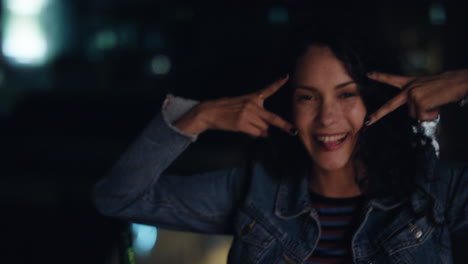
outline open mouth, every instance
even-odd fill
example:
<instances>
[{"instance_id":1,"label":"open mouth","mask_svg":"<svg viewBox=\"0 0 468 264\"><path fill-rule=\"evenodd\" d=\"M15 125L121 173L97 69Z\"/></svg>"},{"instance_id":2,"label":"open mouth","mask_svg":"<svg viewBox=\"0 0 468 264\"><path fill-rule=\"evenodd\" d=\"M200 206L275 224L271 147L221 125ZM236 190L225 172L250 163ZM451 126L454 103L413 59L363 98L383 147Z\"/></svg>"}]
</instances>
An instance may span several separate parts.
<instances>
[{"instance_id":1,"label":"open mouth","mask_svg":"<svg viewBox=\"0 0 468 264\"><path fill-rule=\"evenodd\" d=\"M340 134L320 135L316 135L313 137L315 142L320 146L326 150L330 150L329 151L338 149L341 145L348 137L349 133L340 133Z\"/></svg>"}]
</instances>

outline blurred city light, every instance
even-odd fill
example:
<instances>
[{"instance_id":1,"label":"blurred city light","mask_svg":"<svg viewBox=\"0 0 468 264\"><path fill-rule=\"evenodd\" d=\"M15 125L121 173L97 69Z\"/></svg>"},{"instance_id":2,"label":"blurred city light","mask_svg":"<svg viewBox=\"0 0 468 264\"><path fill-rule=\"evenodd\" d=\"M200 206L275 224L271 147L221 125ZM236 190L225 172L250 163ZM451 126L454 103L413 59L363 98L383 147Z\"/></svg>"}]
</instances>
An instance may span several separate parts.
<instances>
[{"instance_id":1,"label":"blurred city light","mask_svg":"<svg viewBox=\"0 0 468 264\"><path fill-rule=\"evenodd\" d=\"M277 7L273 7L269 9L268 14L268 18L270 23L275 24L285 24L288 22L289 18L288 12L285 8Z\"/></svg>"},{"instance_id":2,"label":"blurred city light","mask_svg":"<svg viewBox=\"0 0 468 264\"><path fill-rule=\"evenodd\" d=\"M151 61L151 72L156 75L165 75L169 73L171 69L171 62L169 57L165 55L156 55Z\"/></svg>"},{"instance_id":3,"label":"blurred city light","mask_svg":"<svg viewBox=\"0 0 468 264\"><path fill-rule=\"evenodd\" d=\"M46 0L7 0L3 2L4 11L2 24L4 35L2 45L2 52L9 61L15 64L20 64L32 66L39 66L45 64L50 54L50 49L46 33L41 22L41 18L44 12L44 7L50 2Z\"/></svg>"},{"instance_id":4,"label":"blurred city light","mask_svg":"<svg viewBox=\"0 0 468 264\"><path fill-rule=\"evenodd\" d=\"M157 227L140 224L132 223L133 242L133 246L136 254L141 256L145 256L149 254L153 248L157 240Z\"/></svg>"},{"instance_id":5,"label":"blurred city light","mask_svg":"<svg viewBox=\"0 0 468 264\"><path fill-rule=\"evenodd\" d=\"M8 10L9 11L17 15L31 16L40 14L40 13L45 5L46 5L48 1L46 0L6 0L5 5Z\"/></svg>"},{"instance_id":6,"label":"blurred city light","mask_svg":"<svg viewBox=\"0 0 468 264\"><path fill-rule=\"evenodd\" d=\"M429 16L431 24L436 25L441 25L445 24L446 20L446 12L444 6L440 3L433 3L430 7L429 12Z\"/></svg>"},{"instance_id":7,"label":"blurred city light","mask_svg":"<svg viewBox=\"0 0 468 264\"><path fill-rule=\"evenodd\" d=\"M405 71L408 72L412 72L416 71L427 70L428 68L428 58L429 56L425 50L419 49L409 49L405 54L405 59L402 66Z\"/></svg>"},{"instance_id":8,"label":"blurred city light","mask_svg":"<svg viewBox=\"0 0 468 264\"><path fill-rule=\"evenodd\" d=\"M94 44L95 48L102 50L110 49L114 48L117 44L117 36L115 32L111 30L102 30L95 35Z\"/></svg>"},{"instance_id":9,"label":"blurred city light","mask_svg":"<svg viewBox=\"0 0 468 264\"><path fill-rule=\"evenodd\" d=\"M13 17L6 23L5 36L2 47L3 52L5 56L11 58L14 62L22 64L39 65L43 64L45 61L47 53L47 43L44 34L40 26L34 18L28 17Z\"/></svg>"}]
</instances>

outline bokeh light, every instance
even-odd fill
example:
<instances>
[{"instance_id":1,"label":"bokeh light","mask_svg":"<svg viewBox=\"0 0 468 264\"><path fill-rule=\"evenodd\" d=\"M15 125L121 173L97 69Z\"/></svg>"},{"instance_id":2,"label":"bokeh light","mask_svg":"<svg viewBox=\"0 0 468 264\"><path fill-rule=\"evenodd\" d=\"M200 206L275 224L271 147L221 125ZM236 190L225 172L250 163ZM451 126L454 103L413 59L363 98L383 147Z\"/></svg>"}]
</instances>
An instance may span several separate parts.
<instances>
[{"instance_id":1,"label":"bokeh light","mask_svg":"<svg viewBox=\"0 0 468 264\"><path fill-rule=\"evenodd\" d=\"M47 0L6 0L5 3L7 10L15 14L20 15L30 16L35 15L39 15L41 12L43 8L48 2Z\"/></svg>"},{"instance_id":2,"label":"bokeh light","mask_svg":"<svg viewBox=\"0 0 468 264\"><path fill-rule=\"evenodd\" d=\"M49 45L41 20L45 5L50 3L46 0L8 0L3 2L3 6L6 11L3 18L3 28L4 36L2 44L2 52L9 61L15 64L20 64L32 66L39 66L45 64L48 58L49 52Z\"/></svg>"},{"instance_id":3,"label":"bokeh light","mask_svg":"<svg viewBox=\"0 0 468 264\"><path fill-rule=\"evenodd\" d=\"M150 254L157 240L157 227L140 224L132 223L132 231L134 240L133 241L133 246L136 254L142 256L146 256Z\"/></svg>"},{"instance_id":4,"label":"bokeh light","mask_svg":"<svg viewBox=\"0 0 468 264\"><path fill-rule=\"evenodd\" d=\"M165 55L157 55L153 57L151 61L151 72L156 75L165 75L169 73L171 69L172 63L171 65L171 61L169 57Z\"/></svg>"},{"instance_id":5,"label":"bokeh light","mask_svg":"<svg viewBox=\"0 0 468 264\"><path fill-rule=\"evenodd\" d=\"M433 3L430 7L429 12L429 16L431 24L436 25L441 25L445 24L446 20L446 12L444 6L440 3Z\"/></svg>"},{"instance_id":6,"label":"bokeh light","mask_svg":"<svg viewBox=\"0 0 468 264\"><path fill-rule=\"evenodd\" d=\"M273 24L285 24L287 23L289 19L289 15L287 10L285 8L279 7L273 7L269 9L268 14L268 18L270 23Z\"/></svg>"}]
</instances>

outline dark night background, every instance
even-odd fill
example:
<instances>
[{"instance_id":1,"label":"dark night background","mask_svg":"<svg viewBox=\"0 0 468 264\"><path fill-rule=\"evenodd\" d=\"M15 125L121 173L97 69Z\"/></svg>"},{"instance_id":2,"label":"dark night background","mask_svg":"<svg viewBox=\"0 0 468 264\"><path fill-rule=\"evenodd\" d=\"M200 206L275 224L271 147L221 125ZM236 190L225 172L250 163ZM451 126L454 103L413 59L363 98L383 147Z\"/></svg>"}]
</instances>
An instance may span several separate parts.
<instances>
[{"instance_id":1,"label":"dark night background","mask_svg":"<svg viewBox=\"0 0 468 264\"><path fill-rule=\"evenodd\" d=\"M41 22L53 48L47 61L36 66L17 61L3 50L0 68L0 184L3 248L0 263L108 263L109 253L119 240L124 225L99 215L92 206L91 187L107 170L156 113L167 92L198 100L241 94L259 89L266 82L262 75L274 59L275 51L288 29L306 22L319 22L325 25L350 26L385 44L385 49L372 46L394 60L382 61L382 69L403 74L429 74L468 67L468 42L466 8L462 1L442 1L428 0L406 1L397 0L336 2L295 0L285 1L205 1L199 2L159 0L48 0L49 7L42 11ZM180 170L218 167L238 161L250 139L233 133L210 132L202 136L175 167ZM440 133L441 157L468 162L467 138L468 126L468 109L449 104L442 112ZM2 43L6 43L10 1L2 0Z\"/></svg>"}]
</instances>

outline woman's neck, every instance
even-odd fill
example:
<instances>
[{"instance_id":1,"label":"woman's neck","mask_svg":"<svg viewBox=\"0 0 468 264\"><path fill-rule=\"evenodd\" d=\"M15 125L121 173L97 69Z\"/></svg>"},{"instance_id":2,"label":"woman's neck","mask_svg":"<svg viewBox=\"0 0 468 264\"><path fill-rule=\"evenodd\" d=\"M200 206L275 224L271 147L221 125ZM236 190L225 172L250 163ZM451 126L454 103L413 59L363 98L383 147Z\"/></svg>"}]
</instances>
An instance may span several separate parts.
<instances>
[{"instance_id":1,"label":"woman's neck","mask_svg":"<svg viewBox=\"0 0 468 264\"><path fill-rule=\"evenodd\" d=\"M358 196L362 193L356 181L356 171L353 166L346 166L338 170L330 171L326 171L317 167L312 170L312 175L309 180L309 188L311 191L326 197L335 198L342 198Z\"/></svg>"}]
</instances>

